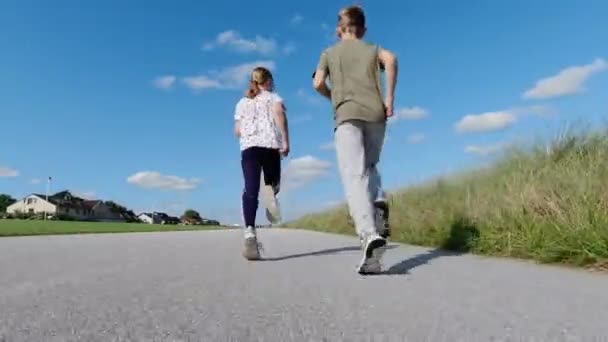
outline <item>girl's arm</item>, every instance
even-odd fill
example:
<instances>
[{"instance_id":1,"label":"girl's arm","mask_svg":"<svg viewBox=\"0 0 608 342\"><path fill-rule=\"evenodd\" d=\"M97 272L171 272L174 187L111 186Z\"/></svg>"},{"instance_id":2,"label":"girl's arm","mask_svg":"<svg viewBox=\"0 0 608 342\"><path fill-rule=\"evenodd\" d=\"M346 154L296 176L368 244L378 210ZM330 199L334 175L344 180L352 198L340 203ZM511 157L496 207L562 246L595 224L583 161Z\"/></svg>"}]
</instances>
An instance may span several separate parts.
<instances>
[{"instance_id":1,"label":"girl's arm","mask_svg":"<svg viewBox=\"0 0 608 342\"><path fill-rule=\"evenodd\" d=\"M234 126L234 133L236 137L240 138L241 134L240 120L242 116L242 109L241 111L242 107L243 100L242 99L235 105L234 116L235 123Z\"/></svg>"},{"instance_id":2,"label":"girl's arm","mask_svg":"<svg viewBox=\"0 0 608 342\"><path fill-rule=\"evenodd\" d=\"M283 145L281 150L282 156L287 156L289 152L289 135L288 124L286 114L285 107L282 102L275 102L273 105L274 118L277 125L282 136Z\"/></svg>"},{"instance_id":3,"label":"girl's arm","mask_svg":"<svg viewBox=\"0 0 608 342\"><path fill-rule=\"evenodd\" d=\"M240 120L235 120L234 133L236 137L240 137L241 134L240 129Z\"/></svg>"}]
</instances>

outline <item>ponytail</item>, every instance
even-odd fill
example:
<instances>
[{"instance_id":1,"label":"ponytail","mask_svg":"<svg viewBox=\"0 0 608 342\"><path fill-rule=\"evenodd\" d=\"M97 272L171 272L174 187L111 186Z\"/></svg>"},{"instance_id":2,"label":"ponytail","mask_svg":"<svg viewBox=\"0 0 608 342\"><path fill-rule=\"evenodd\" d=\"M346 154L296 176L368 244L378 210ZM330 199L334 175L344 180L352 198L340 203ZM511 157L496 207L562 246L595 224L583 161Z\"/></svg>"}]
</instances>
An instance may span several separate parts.
<instances>
[{"instance_id":1,"label":"ponytail","mask_svg":"<svg viewBox=\"0 0 608 342\"><path fill-rule=\"evenodd\" d=\"M260 89L258 84L259 83L254 80L250 80L248 88L245 92L245 96L250 99L252 99L256 97L260 92Z\"/></svg>"},{"instance_id":2,"label":"ponytail","mask_svg":"<svg viewBox=\"0 0 608 342\"><path fill-rule=\"evenodd\" d=\"M261 91L260 85L264 85L270 80L272 80L272 75L270 71L266 68L260 66L255 68L252 72L248 88L245 92L245 96L250 99L255 98Z\"/></svg>"}]
</instances>

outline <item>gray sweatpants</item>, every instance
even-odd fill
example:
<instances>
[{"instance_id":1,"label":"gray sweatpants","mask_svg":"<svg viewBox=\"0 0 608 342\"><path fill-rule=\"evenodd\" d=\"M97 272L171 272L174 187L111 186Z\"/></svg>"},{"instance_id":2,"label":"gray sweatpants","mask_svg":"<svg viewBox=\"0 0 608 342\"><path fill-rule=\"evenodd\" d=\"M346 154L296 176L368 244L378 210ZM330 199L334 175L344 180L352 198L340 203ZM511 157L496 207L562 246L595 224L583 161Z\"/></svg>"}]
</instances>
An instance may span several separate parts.
<instances>
[{"instance_id":1,"label":"gray sweatpants","mask_svg":"<svg viewBox=\"0 0 608 342\"><path fill-rule=\"evenodd\" d=\"M339 170L350 214L354 222L358 236L364 237L377 232L375 217L374 200L381 195L381 178L376 166L379 160L385 136L386 124L356 120L350 120L340 124L335 131L335 145Z\"/></svg>"}]
</instances>

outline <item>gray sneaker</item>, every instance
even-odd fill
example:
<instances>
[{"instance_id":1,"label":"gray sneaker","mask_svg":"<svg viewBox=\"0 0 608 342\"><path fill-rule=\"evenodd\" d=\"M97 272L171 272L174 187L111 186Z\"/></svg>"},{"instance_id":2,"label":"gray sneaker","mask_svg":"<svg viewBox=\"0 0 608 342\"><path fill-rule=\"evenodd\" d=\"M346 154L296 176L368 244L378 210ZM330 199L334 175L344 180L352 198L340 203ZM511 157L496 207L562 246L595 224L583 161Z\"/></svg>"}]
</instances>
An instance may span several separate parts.
<instances>
[{"instance_id":1,"label":"gray sneaker","mask_svg":"<svg viewBox=\"0 0 608 342\"><path fill-rule=\"evenodd\" d=\"M389 210L388 201L381 199L383 200L376 200L374 203L375 211L376 227L378 227L378 232L382 237L386 239L390 237L389 214Z\"/></svg>"},{"instance_id":2,"label":"gray sneaker","mask_svg":"<svg viewBox=\"0 0 608 342\"><path fill-rule=\"evenodd\" d=\"M253 227L246 227L244 230L244 249L242 254L245 259L250 260L260 260L260 244L257 240L257 235Z\"/></svg>"},{"instance_id":3,"label":"gray sneaker","mask_svg":"<svg viewBox=\"0 0 608 342\"><path fill-rule=\"evenodd\" d=\"M276 196L276 190L273 186L269 185L263 185L261 190L264 203L266 209L265 212L267 218L271 224L277 224L281 223L281 217L280 206L278 200Z\"/></svg>"},{"instance_id":4,"label":"gray sneaker","mask_svg":"<svg viewBox=\"0 0 608 342\"><path fill-rule=\"evenodd\" d=\"M362 243L363 255L362 259L357 269L357 272L362 275L377 274L382 271L381 259L385 251L386 241L383 237L377 234L373 234L361 240Z\"/></svg>"}]
</instances>

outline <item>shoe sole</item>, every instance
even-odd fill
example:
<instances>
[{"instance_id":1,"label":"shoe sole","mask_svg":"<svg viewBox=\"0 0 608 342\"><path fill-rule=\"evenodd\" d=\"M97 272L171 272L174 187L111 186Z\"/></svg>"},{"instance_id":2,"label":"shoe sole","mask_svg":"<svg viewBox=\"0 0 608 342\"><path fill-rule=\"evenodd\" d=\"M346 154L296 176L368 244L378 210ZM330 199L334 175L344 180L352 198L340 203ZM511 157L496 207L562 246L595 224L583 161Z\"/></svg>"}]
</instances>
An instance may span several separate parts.
<instances>
[{"instance_id":1,"label":"shoe sole","mask_svg":"<svg viewBox=\"0 0 608 342\"><path fill-rule=\"evenodd\" d=\"M249 238L251 239L246 239L245 242L244 250L242 254L245 259L250 260L258 260L260 259L260 255L257 242L257 239L253 238Z\"/></svg>"},{"instance_id":2,"label":"shoe sole","mask_svg":"<svg viewBox=\"0 0 608 342\"><path fill-rule=\"evenodd\" d=\"M365 260L361 264L358 269L358 274L365 275L376 274L379 272L370 272L365 270L365 266L371 258L375 258L379 263L379 259L380 255L378 253L382 247L386 246L386 239L376 239L370 243L365 251Z\"/></svg>"}]
</instances>

